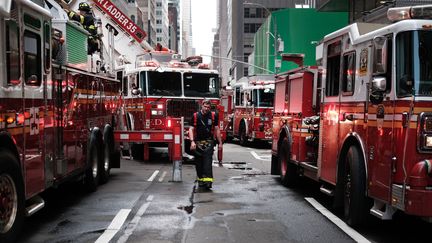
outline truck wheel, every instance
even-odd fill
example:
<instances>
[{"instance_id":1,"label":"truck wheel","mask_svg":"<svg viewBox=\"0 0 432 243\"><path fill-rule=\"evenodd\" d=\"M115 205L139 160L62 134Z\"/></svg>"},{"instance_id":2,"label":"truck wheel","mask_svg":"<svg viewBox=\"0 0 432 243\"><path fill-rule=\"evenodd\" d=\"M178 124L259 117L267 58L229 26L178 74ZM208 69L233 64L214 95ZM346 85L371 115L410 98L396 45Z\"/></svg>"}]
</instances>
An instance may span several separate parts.
<instances>
[{"instance_id":1,"label":"truck wheel","mask_svg":"<svg viewBox=\"0 0 432 243\"><path fill-rule=\"evenodd\" d=\"M298 175L296 171L296 165L290 162L291 152L291 146L287 137L285 137L281 143L280 148L279 146L278 156L280 168L280 173L281 183L285 186L290 187L294 186L298 178Z\"/></svg>"},{"instance_id":2,"label":"truck wheel","mask_svg":"<svg viewBox=\"0 0 432 243\"><path fill-rule=\"evenodd\" d=\"M246 146L247 144L247 139L245 126L241 126L239 134L239 142L241 146Z\"/></svg>"},{"instance_id":3,"label":"truck wheel","mask_svg":"<svg viewBox=\"0 0 432 243\"><path fill-rule=\"evenodd\" d=\"M87 190L91 192L92 192L96 191L100 181L100 171L99 169L101 164L102 164L100 156L100 150L98 144L98 142L93 137L90 147L87 159L89 166L89 167L86 172L85 181L85 185Z\"/></svg>"},{"instance_id":4,"label":"truck wheel","mask_svg":"<svg viewBox=\"0 0 432 243\"><path fill-rule=\"evenodd\" d=\"M0 242L14 242L22 226L24 219L24 187L23 180L17 160L11 153L1 149L0 154Z\"/></svg>"},{"instance_id":5,"label":"truck wheel","mask_svg":"<svg viewBox=\"0 0 432 243\"><path fill-rule=\"evenodd\" d=\"M351 146L347 154L345 161L344 176L343 180L344 190L344 216L345 220L349 225L354 226L358 225L363 223L367 215L367 199L365 195L365 190L366 186L365 175L364 161L359 149L357 146Z\"/></svg>"},{"instance_id":6,"label":"truck wheel","mask_svg":"<svg viewBox=\"0 0 432 243\"><path fill-rule=\"evenodd\" d=\"M100 179L101 183L106 183L109 179L112 161L113 159L114 145L113 136L113 132L112 128L108 125L107 125L104 130L103 139L104 143L103 144L103 158L102 162L99 167L100 173Z\"/></svg>"},{"instance_id":7,"label":"truck wheel","mask_svg":"<svg viewBox=\"0 0 432 243\"><path fill-rule=\"evenodd\" d=\"M272 155L271 158L271 174L274 175L279 175L280 173L279 168L280 168L279 164L279 160L277 156Z\"/></svg>"}]
</instances>

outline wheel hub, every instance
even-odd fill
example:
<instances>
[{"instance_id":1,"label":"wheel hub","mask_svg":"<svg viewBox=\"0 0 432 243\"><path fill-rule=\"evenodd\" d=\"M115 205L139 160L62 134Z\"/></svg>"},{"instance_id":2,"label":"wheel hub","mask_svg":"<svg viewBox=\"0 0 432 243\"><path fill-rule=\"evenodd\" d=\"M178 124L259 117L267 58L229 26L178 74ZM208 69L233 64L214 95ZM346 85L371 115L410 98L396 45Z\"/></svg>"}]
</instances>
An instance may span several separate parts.
<instances>
[{"instance_id":1,"label":"wheel hub","mask_svg":"<svg viewBox=\"0 0 432 243\"><path fill-rule=\"evenodd\" d=\"M15 185L12 179L9 175L4 175L0 175L0 233L4 233L9 231L13 224L14 223L18 205L17 200L17 194L15 189Z\"/></svg>"}]
</instances>

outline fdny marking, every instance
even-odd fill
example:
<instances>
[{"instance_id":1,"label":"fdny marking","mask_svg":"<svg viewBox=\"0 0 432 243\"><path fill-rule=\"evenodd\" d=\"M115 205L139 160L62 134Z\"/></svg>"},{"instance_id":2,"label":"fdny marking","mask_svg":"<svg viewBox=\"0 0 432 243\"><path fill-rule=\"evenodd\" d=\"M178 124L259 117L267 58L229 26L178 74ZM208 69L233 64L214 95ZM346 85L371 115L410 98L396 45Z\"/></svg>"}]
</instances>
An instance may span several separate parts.
<instances>
[{"instance_id":1,"label":"fdny marking","mask_svg":"<svg viewBox=\"0 0 432 243\"><path fill-rule=\"evenodd\" d=\"M30 135L35 135L39 134L39 108L37 107L33 107L31 108L30 109Z\"/></svg>"},{"instance_id":2,"label":"fdny marking","mask_svg":"<svg viewBox=\"0 0 432 243\"><path fill-rule=\"evenodd\" d=\"M162 119L152 119L151 121L151 125L158 126L162 125L163 123Z\"/></svg>"}]
</instances>

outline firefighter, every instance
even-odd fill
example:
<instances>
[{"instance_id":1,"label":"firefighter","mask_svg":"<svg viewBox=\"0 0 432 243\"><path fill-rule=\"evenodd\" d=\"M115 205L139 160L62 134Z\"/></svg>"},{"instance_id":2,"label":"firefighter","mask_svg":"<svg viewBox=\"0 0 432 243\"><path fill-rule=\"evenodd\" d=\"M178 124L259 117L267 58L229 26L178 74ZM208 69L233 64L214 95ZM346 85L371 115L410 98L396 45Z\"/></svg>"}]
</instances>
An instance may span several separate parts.
<instances>
[{"instance_id":1,"label":"firefighter","mask_svg":"<svg viewBox=\"0 0 432 243\"><path fill-rule=\"evenodd\" d=\"M191 125L189 132L189 137L191 141L191 145L190 149L195 153L196 159L196 169L198 185L203 188L210 189L212 186L213 181L212 164L212 157L214 152L215 138L217 140L219 148L222 148L222 141L220 131L218 125L218 119L214 112L210 112L211 104L210 100L204 100L202 103L201 110L193 114Z\"/></svg>"},{"instance_id":2,"label":"firefighter","mask_svg":"<svg viewBox=\"0 0 432 243\"><path fill-rule=\"evenodd\" d=\"M99 44L97 30L95 25L95 21L91 8L89 4L85 2L81 2L78 9L79 13L65 9L65 10L68 15L69 19L74 20L80 23L81 23L85 30L87 30L90 34L88 40L88 54L90 55L99 50Z\"/></svg>"},{"instance_id":3,"label":"firefighter","mask_svg":"<svg viewBox=\"0 0 432 243\"><path fill-rule=\"evenodd\" d=\"M159 43L157 43L155 49L155 51L170 51L168 48L164 47Z\"/></svg>"}]
</instances>

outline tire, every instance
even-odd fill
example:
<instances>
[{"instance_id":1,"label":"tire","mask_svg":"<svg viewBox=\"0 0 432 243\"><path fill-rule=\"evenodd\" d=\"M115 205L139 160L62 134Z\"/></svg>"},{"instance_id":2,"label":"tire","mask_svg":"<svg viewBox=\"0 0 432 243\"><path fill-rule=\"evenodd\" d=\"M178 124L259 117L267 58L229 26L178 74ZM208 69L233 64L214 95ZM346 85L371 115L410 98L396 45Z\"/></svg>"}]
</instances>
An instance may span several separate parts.
<instances>
[{"instance_id":1,"label":"tire","mask_svg":"<svg viewBox=\"0 0 432 243\"><path fill-rule=\"evenodd\" d=\"M366 191L366 184L364 160L357 146L351 146L348 151L345 160L343 180L343 192L344 218L347 223L352 226L355 226L363 224L368 214L367 209L367 199L365 195Z\"/></svg>"},{"instance_id":2,"label":"tire","mask_svg":"<svg viewBox=\"0 0 432 243\"><path fill-rule=\"evenodd\" d=\"M109 179L111 167L114 157L114 147L113 130L110 125L106 125L104 130L103 139L104 143L103 144L103 157L101 161L102 161L99 167L100 173L100 181L102 184L107 182Z\"/></svg>"},{"instance_id":3,"label":"tire","mask_svg":"<svg viewBox=\"0 0 432 243\"><path fill-rule=\"evenodd\" d=\"M239 133L239 144L242 146L246 146L247 144L247 142L246 129L244 125L241 125Z\"/></svg>"},{"instance_id":4,"label":"tire","mask_svg":"<svg viewBox=\"0 0 432 243\"><path fill-rule=\"evenodd\" d=\"M100 182L100 167L102 163L101 153L99 143L96 138L97 137L93 137L91 140L88 154L87 161L89 167L86 172L85 181L85 185L86 189L90 192L92 192L96 191L98 186Z\"/></svg>"},{"instance_id":5,"label":"tire","mask_svg":"<svg viewBox=\"0 0 432 243\"><path fill-rule=\"evenodd\" d=\"M280 175L280 169L279 160L277 156L272 155L271 158L271 174L274 175Z\"/></svg>"},{"instance_id":6,"label":"tire","mask_svg":"<svg viewBox=\"0 0 432 243\"><path fill-rule=\"evenodd\" d=\"M24 221L25 204L24 187L23 177L22 177L17 159L9 152L4 150L0 150L0 242L14 242L20 231Z\"/></svg>"},{"instance_id":7,"label":"tire","mask_svg":"<svg viewBox=\"0 0 432 243\"><path fill-rule=\"evenodd\" d=\"M297 168L294 164L290 162L291 152L291 145L287 137L285 137L282 141L280 146L278 150L278 163L280 166L280 175L281 183L285 186L289 187L293 187L296 183L298 179Z\"/></svg>"}]
</instances>

